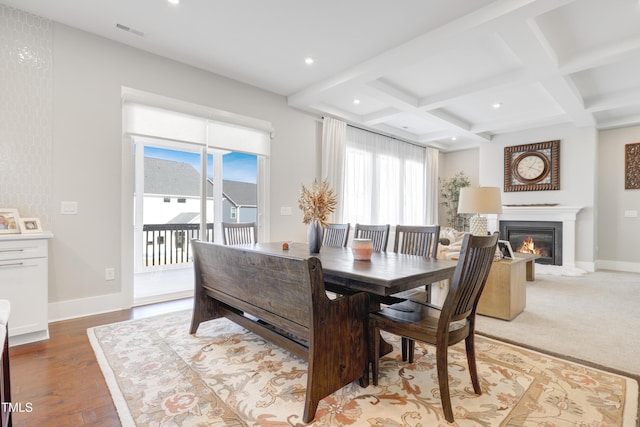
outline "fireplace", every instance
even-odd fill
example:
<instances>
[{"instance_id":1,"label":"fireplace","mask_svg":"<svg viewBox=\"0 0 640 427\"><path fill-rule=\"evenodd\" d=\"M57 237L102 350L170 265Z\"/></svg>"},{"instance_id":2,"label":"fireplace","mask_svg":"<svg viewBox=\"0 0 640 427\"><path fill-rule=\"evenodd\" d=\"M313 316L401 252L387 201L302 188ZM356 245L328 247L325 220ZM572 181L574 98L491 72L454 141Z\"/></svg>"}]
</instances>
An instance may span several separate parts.
<instances>
[{"instance_id":1,"label":"fireplace","mask_svg":"<svg viewBox=\"0 0 640 427\"><path fill-rule=\"evenodd\" d=\"M562 265L562 247L563 223L552 221L499 221L501 240L508 240L514 252L529 253L533 253L541 256L535 261L541 264Z\"/></svg>"},{"instance_id":2,"label":"fireplace","mask_svg":"<svg viewBox=\"0 0 640 427\"><path fill-rule=\"evenodd\" d=\"M568 206L562 206L547 204L542 205L504 205L501 214L488 214L489 230L494 231L500 231L500 222L505 221L528 221L536 223L545 222L562 222L561 245L561 262L563 267L572 268L576 268L576 223L577 215L582 209L582 207Z\"/></svg>"}]
</instances>

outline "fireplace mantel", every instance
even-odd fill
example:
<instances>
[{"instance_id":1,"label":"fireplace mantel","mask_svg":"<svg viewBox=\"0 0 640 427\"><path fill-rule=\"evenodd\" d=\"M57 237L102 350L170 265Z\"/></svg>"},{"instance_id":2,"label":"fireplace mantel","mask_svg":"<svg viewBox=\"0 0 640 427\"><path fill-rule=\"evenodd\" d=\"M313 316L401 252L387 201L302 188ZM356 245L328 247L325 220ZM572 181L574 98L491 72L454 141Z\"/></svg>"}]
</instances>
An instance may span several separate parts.
<instances>
[{"instance_id":1,"label":"fireplace mantel","mask_svg":"<svg viewBox=\"0 0 640 427\"><path fill-rule=\"evenodd\" d=\"M563 225L563 230L562 235L563 241L562 260L563 266L575 268L575 222L578 213L583 207L567 206L503 206L501 214L488 215L488 225L489 230L494 231L499 230L499 220L520 221L561 221Z\"/></svg>"}]
</instances>

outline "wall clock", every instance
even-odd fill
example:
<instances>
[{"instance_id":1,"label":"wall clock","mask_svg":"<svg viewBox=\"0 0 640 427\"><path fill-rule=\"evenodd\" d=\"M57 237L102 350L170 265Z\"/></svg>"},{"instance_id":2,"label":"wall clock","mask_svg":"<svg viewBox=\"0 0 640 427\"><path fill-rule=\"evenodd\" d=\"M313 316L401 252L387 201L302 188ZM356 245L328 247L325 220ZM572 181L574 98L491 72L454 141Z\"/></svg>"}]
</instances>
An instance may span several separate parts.
<instances>
[{"instance_id":1,"label":"wall clock","mask_svg":"<svg viewBox=\"0 0 640 427\"><path fill-rule=\"evenodd\" d=\"M559 190L559 140L551 141L515 146L505 147L504 152L504 192L523 191L532 191Z\"/></svg>"}]
</instances>

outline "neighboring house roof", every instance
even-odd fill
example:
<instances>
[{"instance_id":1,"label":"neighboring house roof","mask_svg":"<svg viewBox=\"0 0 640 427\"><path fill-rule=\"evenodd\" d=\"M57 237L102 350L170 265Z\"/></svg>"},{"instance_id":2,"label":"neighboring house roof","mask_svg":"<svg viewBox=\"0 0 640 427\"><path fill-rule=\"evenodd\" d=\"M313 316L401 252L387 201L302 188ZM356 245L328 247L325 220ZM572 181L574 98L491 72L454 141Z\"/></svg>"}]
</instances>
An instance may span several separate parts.
<instances>
[{"instance_id":1,"label":"neighboring house roof","mask_svg":"<svg viewBox=\"0 0 640 427\"><path fill-rule=\"evenodd\" d=\"M145 177L144 184L145 194L153 194L178 197L200 197L200 174L191 164L176 161L145 157L144 162L144 169ZM212 197L213 193L212 183L208 180L207 193L207 197Z\"/></svg>"},{"instance_id":2,"label":"neighboring house roof","mask_svg":"<svg viewBox=\"0 0 640 427\"><path fill-rule=\"evenodd\" d=\"M188 213L181 213L177 215L173 218L166 223L168 224L188 224L195 223L199 222L200 214L196 212L190 212Z\"/></svg>"},{"instance_id":3,"label":"neighboring house roof","mask_svg":"<svg viewBox=\"0 0 640 427\"><path fill-rule=\"evenodd\" d=\"M257 191L256 184L235 181L223 180L223 191L224 195L230 202L236 206L244 206L246 207L257 206Z\"/></svg>"},{"instance_id":4,"label":"neighboring house roof","mask_svg":"<svg viewBox=\"0 0 640 427\"><path fill-rule=\"evenodd\" d=\"M177 161L145 157L144 161L145 179L144 184L145 194L152 194L164 196L183 197L200 197L200 174L191 164ZM223 180L223 196L236 206L257 206L257 193L256 184L227 180ZM213 184L211 180L207 180L207 197L213 197Z\"/></svg>"}]
</instances>

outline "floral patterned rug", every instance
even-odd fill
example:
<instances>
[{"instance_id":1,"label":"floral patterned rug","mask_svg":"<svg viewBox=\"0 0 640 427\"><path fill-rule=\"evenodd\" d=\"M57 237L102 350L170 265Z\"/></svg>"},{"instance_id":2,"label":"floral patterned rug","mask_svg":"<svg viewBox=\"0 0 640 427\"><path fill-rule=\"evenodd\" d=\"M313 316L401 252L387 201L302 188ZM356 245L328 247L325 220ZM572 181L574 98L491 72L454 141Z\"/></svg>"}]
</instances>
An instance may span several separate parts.
<instances>
[{"instance_id":1,"label":"floral patterned rug","mask_svg":"<svg viewBox=\"0 0 640 427\"><path fill-rule=\"evenodd\" d=\"M124 426L253 426L278 427L304 425L301 419L304 403L307 363L226 319L218 319L201 324L197 334L189 335L190 310L166 315L90 328L88 334ZM638 412L638 384L635 380L559 359L481 336L476 336L478 367L483 394L478 396L473 393L463 343L451 347L449 353L450 386L456 426L635 426ZM440 402L435 363L435 348L417 343L415 362L410 364L402 362L398 353L399 339L392 335L384 335L394 346L394 351L382 359L379 385L362 388L355 382L320 401L313 426L446 426Z\"/></svg>"}]
</instances>

